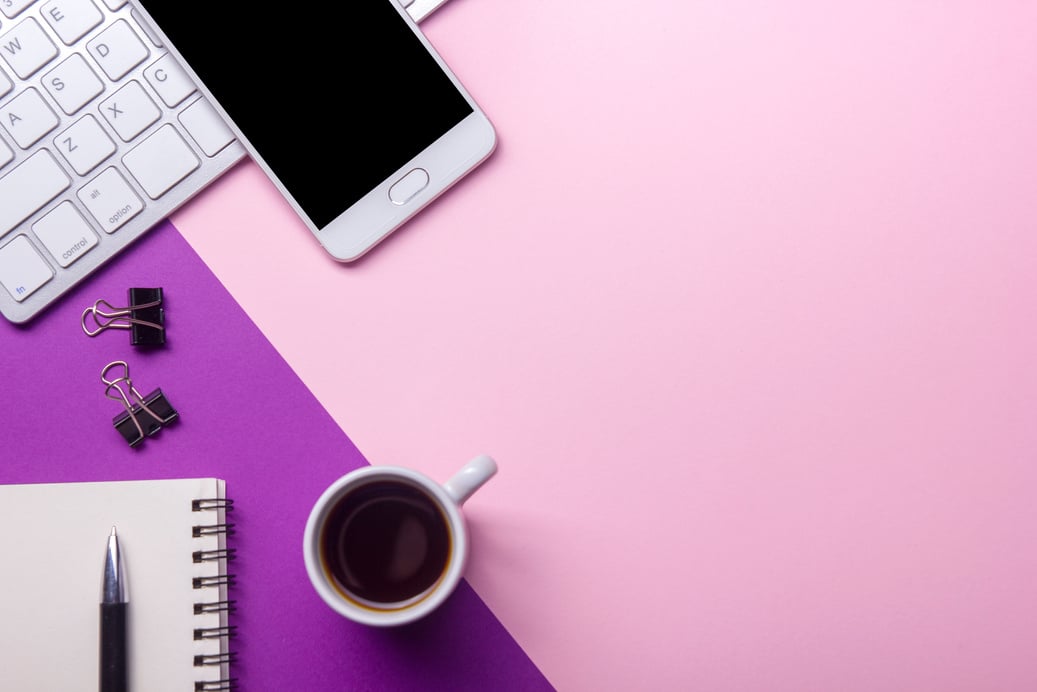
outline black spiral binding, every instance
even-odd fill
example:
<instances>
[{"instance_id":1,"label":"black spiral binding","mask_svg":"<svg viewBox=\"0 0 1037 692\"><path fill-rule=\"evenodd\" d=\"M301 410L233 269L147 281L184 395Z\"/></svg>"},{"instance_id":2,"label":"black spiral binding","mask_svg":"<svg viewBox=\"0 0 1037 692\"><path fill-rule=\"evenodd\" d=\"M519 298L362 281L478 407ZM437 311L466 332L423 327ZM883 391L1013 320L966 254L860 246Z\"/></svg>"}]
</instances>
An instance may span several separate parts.
<instances>
[{"instance_id":1,"label":"black spiral binding","mask_svg":"<svg viewBox=\"0 0 1037 692\"><path fill-rule=\"evenodd\" d=\"M216 575L193 577L192 588L198 590L215 588L224 592L235 585L235 577L222 568ZM228 548L193 551L192 556L193 563L214 563L224 566L235 558L235 550ZM237 635L236 627L231 625L221 625L216 627L196 628L194 632L194 640L216 640L227 643ZM211 601L200 600L194 603L194 613L198 615L220 613L222 618L235 610L235 601L222 598ZM235 660L235 654L228 650L215 654L195 655L193 662L195 667L217 666L227 670ZM230 512L233 508L233 500L221 498L207 498L192 500L192 512L219 511ZM237 689L236 680L228 676L217 680L195 681L194 692L229 692ZM192 527L192 537L227 536L234 534L233 525L224 520L221 524L198 524Z\"/></svg>"}]
</instances>

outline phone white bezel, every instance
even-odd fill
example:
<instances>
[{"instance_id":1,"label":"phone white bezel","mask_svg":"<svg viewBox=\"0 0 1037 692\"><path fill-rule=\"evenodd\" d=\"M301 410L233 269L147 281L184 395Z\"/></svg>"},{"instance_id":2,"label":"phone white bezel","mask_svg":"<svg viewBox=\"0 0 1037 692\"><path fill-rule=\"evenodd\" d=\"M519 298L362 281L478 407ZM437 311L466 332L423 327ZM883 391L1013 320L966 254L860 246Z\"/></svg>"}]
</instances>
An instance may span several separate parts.
<instances>
[{"instance_id":1,"label":"phone white bezel","mask_svg":"<svg viewBox=\"0 0 1037 692\"><path fill-rule=\"evenodd\" d=\"M308 216L257 149L241 131L219 101L138 0L132 0L134 8L155 34L157 38L192 79L201 93L225 121L254 162L258 165L330 256L341 262L351 262L360 258L490 156L496 147L496 132L488 118L464 86L423 34L410 14L395 0L382 0L391 4L471 107L472 113L379 184L323 228L317 226ZM423 169L429 176L428 184L401 205L389 199L389 189L408 173L417 168Z\"/></svg>"}]
</instances>

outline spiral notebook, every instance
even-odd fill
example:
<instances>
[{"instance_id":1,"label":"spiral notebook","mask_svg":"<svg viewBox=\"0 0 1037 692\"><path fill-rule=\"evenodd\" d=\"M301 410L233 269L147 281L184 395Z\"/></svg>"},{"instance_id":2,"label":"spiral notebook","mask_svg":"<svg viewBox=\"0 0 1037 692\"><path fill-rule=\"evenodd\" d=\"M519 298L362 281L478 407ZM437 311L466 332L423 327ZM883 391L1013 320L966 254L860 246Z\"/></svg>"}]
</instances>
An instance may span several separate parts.
<instances>
[{"instance_id":1,"label":"spiral notebook","mask_svg":"<svg viewBox=\"0 0 1037 692\"><path fill-rule=\"evenodd\" d=\"M105 545L113 526L117 527L128 586L129 678L131 690L154 692L185 692L231 690L231 634L232 578L227 565L233 554L227 546L229 501L222 479L182 479L14 485L0 485L0 595L0 690L51 690L96 692L98 684L98 618Z\"/></svg>"}]
</instances>

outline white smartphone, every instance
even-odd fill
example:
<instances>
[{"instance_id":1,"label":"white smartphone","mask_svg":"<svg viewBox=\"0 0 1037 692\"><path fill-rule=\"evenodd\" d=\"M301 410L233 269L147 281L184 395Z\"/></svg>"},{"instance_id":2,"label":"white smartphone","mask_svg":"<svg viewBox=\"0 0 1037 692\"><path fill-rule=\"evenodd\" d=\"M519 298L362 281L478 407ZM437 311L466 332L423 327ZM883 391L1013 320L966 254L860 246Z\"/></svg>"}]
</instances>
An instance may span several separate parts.
<instances>
[{"instance_id":1,"label":"white smartphone","mask_svg":"<svg viewBox=\"0 0 1037 692\"><path fill-rule=\"evenodd\" d=\"M161 43L174 55L330 255L345 263L360 257L487 158L497 145L493 125L397 0L363 0L308 4L292 10L260 11L255 4L223 1L187 7L181 0L133 0Z\"/></svg>"}]
</instances>

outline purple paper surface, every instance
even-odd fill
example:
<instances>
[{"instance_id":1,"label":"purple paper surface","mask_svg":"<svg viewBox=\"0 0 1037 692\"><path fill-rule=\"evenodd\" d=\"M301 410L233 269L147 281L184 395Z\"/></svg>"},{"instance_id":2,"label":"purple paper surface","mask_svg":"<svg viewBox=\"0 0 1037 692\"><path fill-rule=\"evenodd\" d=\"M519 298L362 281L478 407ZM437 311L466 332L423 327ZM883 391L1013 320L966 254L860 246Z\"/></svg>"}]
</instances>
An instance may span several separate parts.
<instances>
[{"instance_id":1,"label":"purple paper surface","mask_svg":"<svg viewBox=\"0 0 1037 692\"><path fill-rule=\"evenodd\" d=\"M304 527L312 503L334 479L368 462L172 225L166 222L28 326L0 325L0 379L5 407L0 465L0 484L196 477L223 477L235 506L231 516L237 530L230 543L238 552L231 570L238 576L232 597L237 601L234 675L241 690L275 691L370 690L548 690L553 688L465 580L441 610L411 626L385 631L351 623L327 608L310 585L300 552ZM128 331L111 329L91 339L80 329L81 312L100 298L124 306L129 287L162 287L165 293L167 345L151 351L130 347ZM107 362L126 360L136 387L145 395L160 387L181 418L133 450L113 428L111 419L123 410L118 402L106 398L99 374ZM319 330L321 325L300 325L301 329Z\"/></svg>"}]
</instances>

